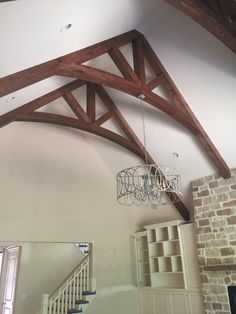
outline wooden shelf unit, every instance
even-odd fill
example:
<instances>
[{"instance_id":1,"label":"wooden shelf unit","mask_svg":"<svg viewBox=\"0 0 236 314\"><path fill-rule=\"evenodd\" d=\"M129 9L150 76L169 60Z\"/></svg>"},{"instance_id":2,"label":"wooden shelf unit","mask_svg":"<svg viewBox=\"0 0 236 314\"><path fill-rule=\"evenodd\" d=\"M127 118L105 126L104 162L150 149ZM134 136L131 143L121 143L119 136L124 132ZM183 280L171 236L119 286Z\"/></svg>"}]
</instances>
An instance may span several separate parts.
<instances>
[{"instance_id":1,"label":"wooden shelf unit","mask_svg":"<svg viewBox=\"0 0 236 314\"><path fill-rule=\"evenodd\" d=\"M178 226L183 221L174 221L167 224L161 224L148 226L144 227L147 229L148 246L149 258L153 258L150 262L150 276L151 286L156 287L184 288L184 283L182 263L180 248Z\"/></svg>"},{"instance_id":2,"label":"wooden shelf unit","mask_svg":"<svg viewBox=\"0 0 236 314\"><path fill-rule=\"evenodd\" d=\"M146 231L135 234L137 265L137 276L138 286L146 286L158 288L167 288L182 289L198 287L199 283L198 278L199 273L192 274L190 269L189 262L193 264L194 260L196 259L194 250L195 246L193 234L193 224L187 224L183 221L177 220L153 225L145 226ZM198 270L197 264L195 265L197 272Z\"/></svg>"},{"instance_id":3,"label":"wooden shelf unit","mask_svg":"<svg viewBox=\"0 0 236 314\"><path fill-rule=\"evenodd\" d=\"M198 314L203 314L203 302L197 253L195 228L193 223L187 223L183 221L171 221L167 222L143 227L147 230L135 234L136 252L137 257L144 253L139 252L140 243L145 243L145 247L148 251L145 251L145 262L137 262L137 283L140 288L140 300L142 309L141 313L158 314L169 313L187 314L191 313Z\"/></svg>"}]
</instances>

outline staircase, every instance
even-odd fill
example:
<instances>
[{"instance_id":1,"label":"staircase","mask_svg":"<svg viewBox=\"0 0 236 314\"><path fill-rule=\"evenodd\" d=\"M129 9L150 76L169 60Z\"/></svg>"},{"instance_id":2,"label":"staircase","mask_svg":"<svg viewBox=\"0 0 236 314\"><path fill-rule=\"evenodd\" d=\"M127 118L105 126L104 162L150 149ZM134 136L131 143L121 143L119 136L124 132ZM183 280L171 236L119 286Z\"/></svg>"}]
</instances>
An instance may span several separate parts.
<instances>
[{"instance_id":1,"label":"staircase","mask_svg":"<svg viewBox=\"0 0 236 314\"><path fill-rule=\"evenodd\" d=\"M92 249L89 253L51 295L45 294L42 297L42 309L41 314L72 314L83 313L96 295L96 291L92 290L92 279L91 275L92 255Z\"/></svg>"}]
</instances>

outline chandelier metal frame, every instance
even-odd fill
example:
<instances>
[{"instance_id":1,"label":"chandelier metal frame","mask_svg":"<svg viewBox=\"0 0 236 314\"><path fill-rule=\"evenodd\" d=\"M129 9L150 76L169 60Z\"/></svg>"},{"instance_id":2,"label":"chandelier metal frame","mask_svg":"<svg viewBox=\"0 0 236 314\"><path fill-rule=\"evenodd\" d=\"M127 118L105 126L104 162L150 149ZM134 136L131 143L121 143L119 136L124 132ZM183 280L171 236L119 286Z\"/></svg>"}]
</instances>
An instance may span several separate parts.
<instances>
[{"instance_id":1,"label":"chandelier metal frame","mask_svg":"<svg viewBox=\"0 0 236 314\"><path fill-rule=\"evenodd\" d=\"M146 138L145 129L144 112L143 101L146 97L140 94L139 98L141 102L142 122L145 157L145 164L131 167L122 170L116 175L117 187L117 201L123 205L141 205L154 207L161 205L178 202L180 197L182 197L182 189L180 176L174 167L163 165L150 164L148 161L146 147Z\"/></svg>"}]
</instances>

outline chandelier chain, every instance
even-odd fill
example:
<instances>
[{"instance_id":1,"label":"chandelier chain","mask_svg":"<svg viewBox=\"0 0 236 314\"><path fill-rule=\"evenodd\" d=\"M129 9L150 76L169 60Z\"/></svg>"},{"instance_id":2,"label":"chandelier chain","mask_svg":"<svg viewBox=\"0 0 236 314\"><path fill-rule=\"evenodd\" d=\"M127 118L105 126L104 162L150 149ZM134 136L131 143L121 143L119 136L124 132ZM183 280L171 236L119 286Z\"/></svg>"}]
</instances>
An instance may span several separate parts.
<instances>
[{"instance_id":1,"label":"chandelier chain","mask_svg":"<svg viewBox=\"0 0 236 314\"><path fill-rule=\"evenodd\" d=\"M145 124L144 109L143 99L141 97L141 112L142 122L143 138L144 151L145 155L145 164L148 164L147 152L146 139L146 131Z\"/></svg>"}]
</instances>

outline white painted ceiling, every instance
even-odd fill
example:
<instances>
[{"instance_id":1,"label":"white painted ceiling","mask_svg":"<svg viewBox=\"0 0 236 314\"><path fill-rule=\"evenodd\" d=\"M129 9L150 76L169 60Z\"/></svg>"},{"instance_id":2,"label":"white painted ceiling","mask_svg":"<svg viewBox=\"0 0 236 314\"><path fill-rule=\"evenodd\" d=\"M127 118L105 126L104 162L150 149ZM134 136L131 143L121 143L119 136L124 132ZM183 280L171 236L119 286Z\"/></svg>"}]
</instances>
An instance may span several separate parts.
<instances>
[{"instance_id":1,"label":"white painted ceiling","mask_svg":"<svg viewBox=\"0 0 236 314\"><path fill-rule=\"evenodd\" d=\"M0 3L0 78L4 76L93 44L133 29L143 32L157 53L167 70L218 149L230 167L236 167L236 129L235 125L236 109L236 56L210 34L192 21L160 0L121 0L117 1L107 0L94 1L82 0L20 0L10 2ZM181 126L165 115L147 105L145 111L147 149L159 164L170 164L177 167L182 177L184 192L184 200L191 209L191 199L190 182L197 178L217 172L208 157L194 138ZM0 98L0 114L19 106L69 81L60 77L54 77L4 97ZM125 156L118 147L102 140L86 135L103 162L114 175L123 167L129 166L138 161L127 152ZM142 141L140 105L137 99L107 88L110 93L135 131ZM69 23L73 25L67 32L60 32L61 28ZM98 66L108 66L102 58L96 62ZM177 159L172 158L175 151L180 155Z\"/></svg>"}]
</instances>

